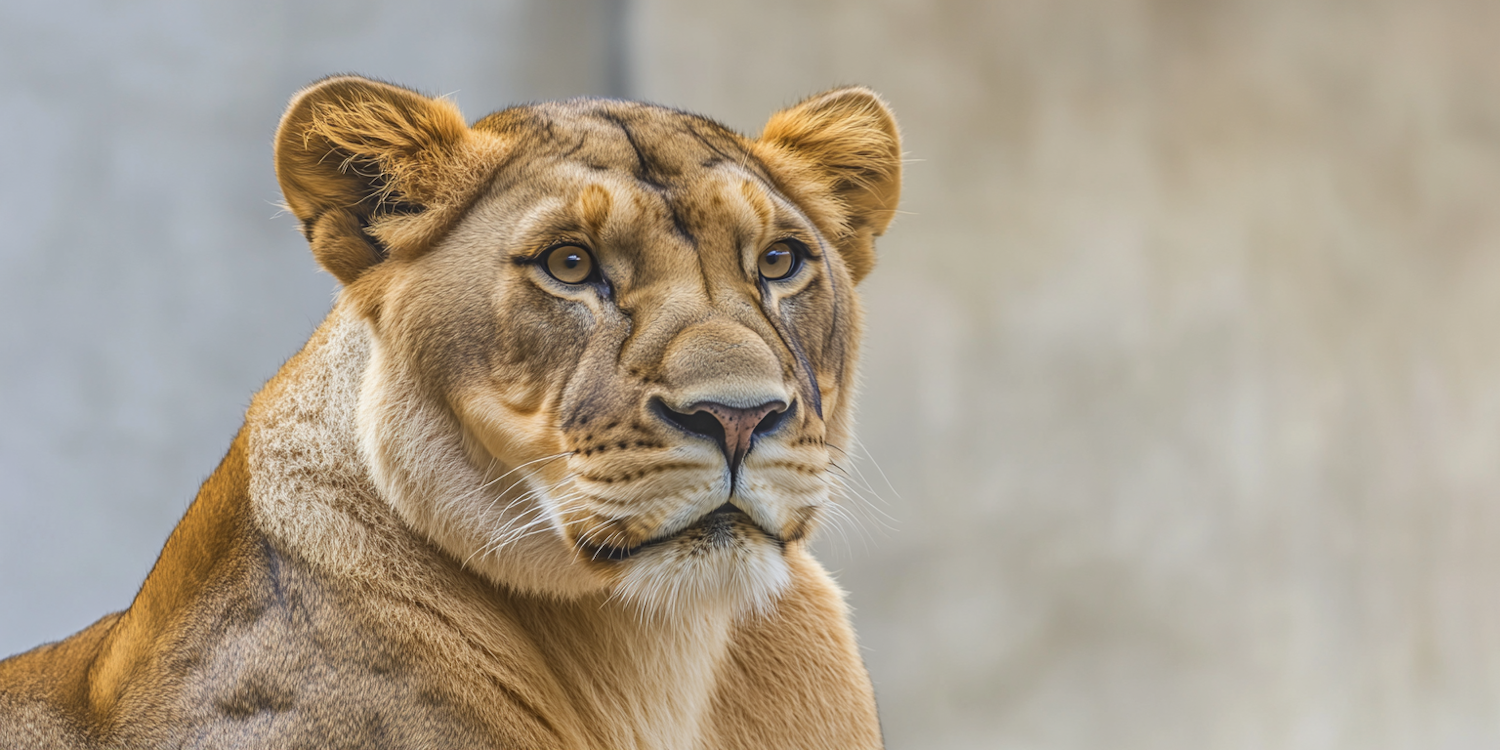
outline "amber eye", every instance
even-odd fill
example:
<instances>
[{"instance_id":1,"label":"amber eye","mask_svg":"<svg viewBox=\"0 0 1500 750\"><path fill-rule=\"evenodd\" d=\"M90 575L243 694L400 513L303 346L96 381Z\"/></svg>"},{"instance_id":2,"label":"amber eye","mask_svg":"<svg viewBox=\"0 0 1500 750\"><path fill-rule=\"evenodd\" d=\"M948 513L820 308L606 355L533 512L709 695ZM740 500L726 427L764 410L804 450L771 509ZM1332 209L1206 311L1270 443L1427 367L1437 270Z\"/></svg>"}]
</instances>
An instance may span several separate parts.
<instances>
[{"instance_id":1,"label":"amber eye","mask_svg":"<svg viewBox=\"0 0 1500 750\"><path fill-rule=\"evenodd\" d=\"M572 244L553 248L547 255L545 261L548 273L559 281L570 284L579 284L589 279L593 272L594 262L589 252L583 248Z\"/></svg>"},{"instance_id":2,"label":"amber eye","mask_svg":"<svg viewBox=\"0 0 1500 750\"><path fill-rule=\"evenodd\" d=\"M759 260L759 272L763 278L770 280L777 280L789 277L797 270L800 264L800 257L790 243L784 241L775 243L761 253Z\"/></svg>"}]
</instances>

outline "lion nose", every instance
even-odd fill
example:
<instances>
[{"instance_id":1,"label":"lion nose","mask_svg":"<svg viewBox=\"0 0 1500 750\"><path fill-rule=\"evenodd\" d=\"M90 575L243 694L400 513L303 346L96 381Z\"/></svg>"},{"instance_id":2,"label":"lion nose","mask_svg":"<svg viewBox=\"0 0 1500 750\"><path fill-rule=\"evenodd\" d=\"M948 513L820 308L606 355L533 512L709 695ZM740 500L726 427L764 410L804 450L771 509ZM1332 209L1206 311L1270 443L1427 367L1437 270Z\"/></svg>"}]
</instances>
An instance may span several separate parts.
<instances>
[{"instance_id":1,"label":"lion nose","mask_svg":"<svg viewBox=\"0 0 1500 750\"><path fill-rule=\"evenodd\" d=\"M660 417L688 433L714 440L723 452L731 474L731 483L735 482L740 464L751 448L756 437L775 431L791 413L787 404L777 399L747 408L741 408L710 401L702 401L689 406L686 411L677 411L658 399L654 402L655 410Z\"/></svg>"}]
</instances>

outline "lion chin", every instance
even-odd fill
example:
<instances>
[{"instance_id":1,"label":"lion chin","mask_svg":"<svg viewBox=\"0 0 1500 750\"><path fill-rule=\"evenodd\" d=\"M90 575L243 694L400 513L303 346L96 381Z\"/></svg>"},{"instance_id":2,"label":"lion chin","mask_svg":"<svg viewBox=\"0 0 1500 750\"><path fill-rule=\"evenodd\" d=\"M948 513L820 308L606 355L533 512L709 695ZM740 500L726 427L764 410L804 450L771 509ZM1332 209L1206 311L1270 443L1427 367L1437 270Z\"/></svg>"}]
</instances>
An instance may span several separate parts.
<instances>
[{"instance_id":1,"label":"lion chin","mask_svg":"<svg viewBox=\"0 0 1500 750\"><path fill-rule=\"evenodd\" d=\"M744 512L727 503L689 527L663 540L648 542L630 550L607 549L599 551L625 561L622 573L611 594L633 605L647 618L671 617L686 613L726 610L736 617L769 612L777 597L790 583L790 572L784 557L784 543L761 530Z\"/></svg>"}]
</instances>

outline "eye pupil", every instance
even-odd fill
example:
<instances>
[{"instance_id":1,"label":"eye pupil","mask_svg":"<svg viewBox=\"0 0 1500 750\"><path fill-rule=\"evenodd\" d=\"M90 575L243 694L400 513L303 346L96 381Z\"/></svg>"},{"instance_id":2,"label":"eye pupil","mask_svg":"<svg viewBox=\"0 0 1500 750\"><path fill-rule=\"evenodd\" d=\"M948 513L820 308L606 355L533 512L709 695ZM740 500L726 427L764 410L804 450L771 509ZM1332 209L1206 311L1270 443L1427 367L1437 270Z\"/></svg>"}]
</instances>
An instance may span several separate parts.
<instances>
[{"instance_id":1,"label":"eye pupil","mask_svg":"<svg viewBox=\"0 0 1500 750\"><path fill-rule=\"evenodd\" d=\"M549 274L558 280L570 284L578 284L584 282L593 274L593 260L587 250L574 246L563 246L555 249L546 256L545 265Z\"/></svg>"}]
</instances>

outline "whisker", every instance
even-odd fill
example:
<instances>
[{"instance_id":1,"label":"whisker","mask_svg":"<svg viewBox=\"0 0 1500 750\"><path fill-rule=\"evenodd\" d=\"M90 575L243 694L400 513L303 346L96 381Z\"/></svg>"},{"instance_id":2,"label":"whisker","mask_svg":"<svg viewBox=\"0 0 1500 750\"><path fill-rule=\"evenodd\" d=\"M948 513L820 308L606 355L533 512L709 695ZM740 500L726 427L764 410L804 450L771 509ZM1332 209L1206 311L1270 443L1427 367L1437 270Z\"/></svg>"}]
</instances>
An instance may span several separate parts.
<instances>
[{"instance_id":1,"label":"whisker","mask_svg":"<svg viewBox=\"0 0 1500 750\"><path fill-rule=\"evenodd\" d=\"M860 493L858 488L836 475L830 474L829 478L836 483L842 498L853 501L859 501L850 505L850 509L858 509L866 513L868 519L878 524L888 531L895 531L896 527L892 524L897 523L896 519L873 504ZM879 514L879 519L873 514Z\"/></svg>"},{"instance_id":2,"label":"whisker","mask_svg":"<svg viewBox=\"0 0 1500 750\"><path fill-rule=\"evenodd\" d=\"M886 475L880 464L864 444L857 438L851 436L856 446L862 450L869 461L875 468L896 498L903 499L900 493Z\"/></svg>"},{"instance_id":3,"label":"whisker","mask_svg":"<svg viewBox=\"0 0 1500 750\"><path fill-rule=\"evenodd\" d=\"M852 553L852 545L845 530L845 525L852 526L868 554L870 544L873 540L868 530L859 518L855 517L850 510L836 503L831 503L826 507L830 518L832 527L843 536L847 552Z\"/></svg>"},{"instance_id":4,"label":"whisker","mask_svg":"<svg viewBox=\"0 0 1500 750\"><path fill-rule=\"evenodd\" d=\"M846 497L859 500L864 508L869 511L878 514L892 523L898 523L897 519L871 501L861 491L861 486L855 484L856 480L852 477L841 467L831 462L832 467L838 469L838 473L829 472L826 476L839 482L840 486L846 490ZM861 483L864 490L880 499L880 504L889 507L889 504L879 497L878 493L866 483Z\"/></svg>"},{"instance_id":5,"label":"whisker","mask_svg":"<svg viewBox=\"0 0 1500 750\"><path fill-rule=\"evenodd\" d=\"M552 517L544 505L539 504L524 511L516 517L491 533L490 541L477 550L465 561L465 565L477 555L490 555L526 536L537 527L552 522ZM553 513L560 513L571 509L572 502L582 496L582 491L562 495L553 501L556 506ZM570 478L555 484L550 490L569 482ZM541 493L540 489L525 494L530 495ZM507 510L520 500L520 499L507 506ZM533 514L537 514L535 518L527 518Z\"/></svg>"},{"instance_id":6,"label":"whisker","mask_svg":"<svg viewBox=\"0 0 1500 750\"><path fill-rule=\"evenodd\" d=\"M841 447L832 444L828 444L843 453L861 484L884 503L878 492L863 474L858 465L859 459ZM848 475L849 470L831 461L829 462L842 470Z\"/></svg>"},{"instance_id":7,"label":"whisker","mask_svg":"<svg viewBox=\"0 0 1500 750\"><path fill-rule=\"evenodd\" d=\"M480 491L527 467L537 463L554 461L561 458L573 455L572 450L536 459L519 465L499 476L486 482L473 492ZM495 500L491 504L490 508L523 481L530 479L533 475L523 472L522 477L495 496ZM491 467L488 471L493 469L494 459L492 459ZM473 493L466 493L465 497Z\"/></svg>"}]
</instances>

